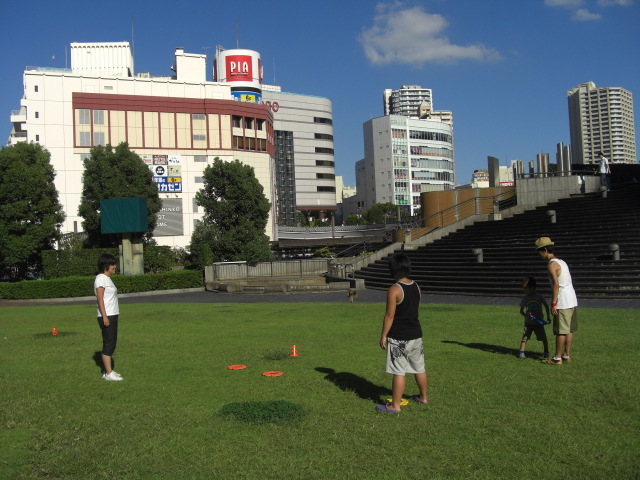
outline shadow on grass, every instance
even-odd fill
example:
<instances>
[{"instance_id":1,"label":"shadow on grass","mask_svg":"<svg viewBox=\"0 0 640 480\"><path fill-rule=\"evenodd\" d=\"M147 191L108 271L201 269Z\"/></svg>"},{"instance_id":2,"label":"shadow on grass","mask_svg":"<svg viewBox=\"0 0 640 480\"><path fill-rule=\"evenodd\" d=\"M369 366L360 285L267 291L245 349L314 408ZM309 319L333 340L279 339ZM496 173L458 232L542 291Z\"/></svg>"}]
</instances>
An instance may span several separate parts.
<instances>
[{"instance_id":1,"label":"shadow on grass","mask_svg":"<svg viewBox=\"0 0 640 480\"><path fill-rule=\"evenodd\" d=\"M101 351L96 351L93 356L93 360L98 368L99 368L101 373L104 372L104 366L102 360L102 355ZM111 366L112 370L115 370L115 361L112 356L111 361Z\"/></svg>"},{"instance_id":2,"label":"shadow on grass","mask_svg":"<svg viewBox=\"0 0 640 480\"><path fill-rule=\"evenodd\" d=\"M355 393L359 398L371 401L375 403L380 403L382 397L387 397L391 395L391 390L387 388L375 384L369 381L364 378L349 372L337 372L333 369L324 367L318 367L314 370L327 375L324 378L332 383L342 390Z\"/></svg>"},{"instance_id":3,"label":"shadow on grass","mask_svg":"<svg viewBox=\"0 0 640 480\"><path fill-rule=\"evenodd\" d=\"M484 351L490 353L494 353L499 354L516 356L519 354L519 350L515 348L509 348L499 345L495 345L483 343L466 343L454 341L443 340L442 343L453 344L459 345L470 348ZM534 356L537 354L531 354L527 353L527 355Z\"/></svg>"}]
</instances>

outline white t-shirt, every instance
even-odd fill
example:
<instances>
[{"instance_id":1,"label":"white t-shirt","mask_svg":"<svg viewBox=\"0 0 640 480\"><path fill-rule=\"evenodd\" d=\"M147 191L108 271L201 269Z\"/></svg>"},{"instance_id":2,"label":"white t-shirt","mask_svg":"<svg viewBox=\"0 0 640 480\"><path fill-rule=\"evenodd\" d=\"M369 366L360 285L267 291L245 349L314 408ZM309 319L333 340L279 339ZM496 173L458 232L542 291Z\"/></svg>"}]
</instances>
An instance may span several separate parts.
<instances>
[{"instance_id":1,"label":"white t-shirt","mask_svg":"<svg viewBox=\"0 0 640 480\"><path fill-rule=\"evenodd\" d=\"M119 315L119 307L117 293L117 289L110 277L103 274L98 274L95 279L94 284L94 293L97 297L97 288L104 288L104 294L103 298L107 316ZM98 306L97 313L97 317L102 317L102 314Z\"/></svg>"},{"instance_id":2,"label":"white t-shirt","mask_svg":"<svg viewBox=\"0 0 640 480\"><path fill-rule=\"evenodd\" d=\"M599 173L604 174L609 173L608 161L606 157L602 157L600 161L599 169Z\"/></svg>"}]
</instances>

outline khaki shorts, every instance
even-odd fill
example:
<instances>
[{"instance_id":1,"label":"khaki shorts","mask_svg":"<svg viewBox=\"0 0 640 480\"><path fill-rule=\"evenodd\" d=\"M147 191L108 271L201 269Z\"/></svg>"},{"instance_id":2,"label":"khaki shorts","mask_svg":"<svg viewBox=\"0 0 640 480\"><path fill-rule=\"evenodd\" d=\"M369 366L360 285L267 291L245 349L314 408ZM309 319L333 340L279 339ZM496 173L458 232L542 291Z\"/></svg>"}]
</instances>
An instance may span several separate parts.
<instances>
[{"instance_id":1,"label":"khaki shorts","mask_svg":"<svg viewBox=\"0 0 640 480\"><path fill-rule=\"evenodd\" d=\"M406 374L417 374L425 372L424 353L423 341L422 338L407 340L399 340L388 338L387 351L386 373L403 376Z\"/></svg>"},{"instance_id":2,"label":"khaki shorts","mask_svg":"<svg viewBox=\"0 0 640 480\"><path fill-rule=\"evenodd\" d=\"M565 309L558 310L558 315L554 316L553 325L553 329L554 335L565 335L570 333L574 333L578 329L577 308L573 308Z\"/></svg>"}]
</instances>

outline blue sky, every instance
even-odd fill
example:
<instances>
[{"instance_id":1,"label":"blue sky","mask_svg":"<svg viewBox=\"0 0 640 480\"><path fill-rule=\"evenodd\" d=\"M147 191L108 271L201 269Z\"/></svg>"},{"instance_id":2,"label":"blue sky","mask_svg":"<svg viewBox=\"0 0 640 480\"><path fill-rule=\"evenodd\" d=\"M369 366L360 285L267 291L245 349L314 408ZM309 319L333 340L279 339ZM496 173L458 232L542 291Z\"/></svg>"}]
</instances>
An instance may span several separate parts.
<instances>
[{"instance_id":1,"label":"blue sky","mask_svg":"<svg viewBox=\"0 0 640 480\"><path fill-rule=\"evenodd\" d=\"M175 47L184 47L188 53L212 53L215 45L259 50L263 60L265 83L282 85L283 90L326 97L333 101L336 174L344 177L346 184L355 185L354 163L363 156L362 123L382 114L382 90L414 83L433 90L434 108L453 111L457 183L467 183L474 169L486 168L488 155L499 157L504 166L512 159L533 160L538 152L550 152L553 160L557 142L569 143L566 90L591 80L599 87L622 87L633 92L637 139L640 90L640 0L433 0L411 1L331 0L316 2L300 0L243 1L112 1L108 3L36 0L27 4L4 2L0 24L0 36L3 46L3 74L0 78L0 112L5 119L0 130L0 142L5 143L10 131L9 111L18 108L22 90L22 73L26 65L64 67L70 42L131 41L133 32L136 73L169 74Z\"/></svg>"}]
</instances>

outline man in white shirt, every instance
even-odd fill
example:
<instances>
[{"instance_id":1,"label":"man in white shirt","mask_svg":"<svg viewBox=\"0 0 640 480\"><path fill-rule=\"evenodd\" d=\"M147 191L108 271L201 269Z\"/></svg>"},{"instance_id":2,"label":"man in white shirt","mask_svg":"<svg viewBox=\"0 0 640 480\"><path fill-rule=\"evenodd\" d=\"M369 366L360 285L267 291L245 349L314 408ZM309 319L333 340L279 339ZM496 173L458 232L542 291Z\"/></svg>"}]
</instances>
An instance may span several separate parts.
<instances>
[{"instance_id":1,"label":"man in white shirt","mask_svg":"<svg viewBox=\"0 0 640 480\"><path fill-rule=\"evenodd\" d=\"M600 176L600 181L601 187L605 187L607 191L610 191L610 176L609 178L611 172L609 162L607 158L604 155L602 151L597 152L597 154L600 159L598 172Z\"/></svg>"},{"instance_id":2,"label":"man in white shirt","mask_svg":"<svg viewBox=\"0 0 640 480\"><path fill-rule=\"evenodd\" d=\"M553 330L556 337L556 351L554 357L545 359L542 363L557 365L571 361L570 353L573 342L574 334L578 327L577 310L577 297L573 287L571 275L567 263L556 257L554 253L554 242L548 237L541 237L535 241L536 250L539 256L547 262L547 267L552 290L551 312L553 316Z\"/></svg>"}]
</instances>

